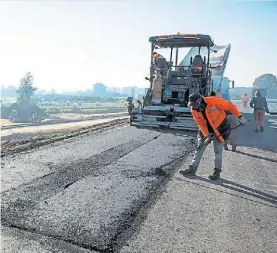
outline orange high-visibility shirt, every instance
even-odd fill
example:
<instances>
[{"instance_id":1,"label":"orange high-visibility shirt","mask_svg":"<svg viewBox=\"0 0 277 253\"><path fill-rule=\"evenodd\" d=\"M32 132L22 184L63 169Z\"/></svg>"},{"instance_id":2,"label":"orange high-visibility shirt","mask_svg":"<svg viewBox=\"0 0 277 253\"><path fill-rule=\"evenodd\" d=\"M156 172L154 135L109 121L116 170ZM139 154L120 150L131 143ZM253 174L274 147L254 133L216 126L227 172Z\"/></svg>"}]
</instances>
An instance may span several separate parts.
<instances>
[{"instance_id":1,"label":"orange high-visibility shirt","mask_svg":"<svg viewBox=\"0 0 277 253\"><path fill-rule=\"evenodd\" d=\"M208 120L216 135L221 142L225 142L222 136L219 136L224 133L220 131L220 127L226 117L226 115L224 111L228 111L238 117L242 115L241 114L239 110L230 102L218 97L205 97L203 98L207 105L205 109L205 112ZM191 109L191 112L194 119L200 130L203 134L204 136L208 136L209 134L207 123L202 113L202 112L195 110Z\"/></svg>"}]
</instances>

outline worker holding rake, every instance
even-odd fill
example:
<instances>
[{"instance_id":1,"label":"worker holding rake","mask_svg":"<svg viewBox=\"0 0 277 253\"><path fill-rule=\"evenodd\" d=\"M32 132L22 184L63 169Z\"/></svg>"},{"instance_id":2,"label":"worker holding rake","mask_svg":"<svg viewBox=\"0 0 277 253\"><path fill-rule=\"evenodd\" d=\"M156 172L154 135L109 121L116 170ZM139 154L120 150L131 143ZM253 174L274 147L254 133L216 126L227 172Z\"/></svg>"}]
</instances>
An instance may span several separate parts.
<instances>
[{"instance_id":1,"label":"worker holding rake","mask_svg":"<svg viewBox=\"0 0 277 253\"><path fill-rule=\"evenodd\" d=\"M178 171L183 175L195 175L196 172L203 154L208 144L213 140L214 152L214 173L209 177L212 181L220 178L221 169L222 165L222 155L223 143L228 137L230 133L230 126L227 120L226 115L224 111L229 111L238 118L240 123L243 125L247 122L238 109L230 102L218 97L204 97L197 93L189 95L189 104L187 105L191 107L191 112L194 119L199 128L198 137L198 147L195 152L192 162L190 164L188 169Z\"/></svg>"}]
</instances>

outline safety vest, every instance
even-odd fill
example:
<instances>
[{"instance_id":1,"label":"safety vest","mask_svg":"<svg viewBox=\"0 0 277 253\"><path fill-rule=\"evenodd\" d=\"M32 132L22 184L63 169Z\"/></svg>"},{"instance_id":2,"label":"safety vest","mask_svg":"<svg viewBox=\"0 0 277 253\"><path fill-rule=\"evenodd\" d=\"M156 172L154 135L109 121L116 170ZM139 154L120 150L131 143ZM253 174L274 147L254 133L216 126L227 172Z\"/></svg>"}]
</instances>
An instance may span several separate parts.
<instances>
[{"instance_id":1,"label":"safety vest","mask_svg":"<svg viewBox=\"0 0 277 253\"><path fill-rule=\"evenodd\" d=\"M230 102L217 97L203 97L203 98L207 105L205 109L205 113L208 120L214 132L218 138L221 142L224 142L224 138L221 135L225 133L226 129L223 125L225 118L226 120L226 115L224 111L225 110L230 112L236 116L239 117L241 114L237 108ZM201 111L193 110L191 107L191 112L194 119L200 130L203 134L204 136L208 136L209 134L207 123Z\"/></svg>"}]
</instances>

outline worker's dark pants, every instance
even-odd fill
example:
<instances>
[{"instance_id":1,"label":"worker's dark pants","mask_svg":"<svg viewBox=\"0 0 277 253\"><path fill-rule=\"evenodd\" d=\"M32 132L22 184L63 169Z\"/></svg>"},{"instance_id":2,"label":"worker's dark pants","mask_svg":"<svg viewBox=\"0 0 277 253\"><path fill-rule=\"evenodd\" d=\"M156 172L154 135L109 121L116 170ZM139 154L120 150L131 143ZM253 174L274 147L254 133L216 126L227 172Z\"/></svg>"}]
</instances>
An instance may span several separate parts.
<instances>
[{"instance_id":1,"label":"worker's dark pants","mask_svg":"<svg viewBox=\"0 0 277 253\"><path fill-rule=\"evenodd\" d=\"M221 169L222 165L222 155L223 143L221 142L216 138L213 142L214 152L214 168ZM201 160L203 154L207 146L208 145L203 145L195 151L193 159L191 163L190 164L193 168L197 169ZM203 137L198 134L197 139L198 139L198 143L199 145Z\"/></svg>"},{"instance_id":2,"label":"worker's dark pants","mask_svg":"<svg viewBox=\"0 0 277 253\"><path fill-rule=\"evenodd\" d=\"M237 127L239 123L238 119L235 115L231 114L229 115L227 115L227 119L229 124L230 124L231 129L232 129L228 138L226 139L225 144L228 144L228 142L233 146L237 146L238 144L238 129L235 127Z\"/></svg>"}]
</instances>

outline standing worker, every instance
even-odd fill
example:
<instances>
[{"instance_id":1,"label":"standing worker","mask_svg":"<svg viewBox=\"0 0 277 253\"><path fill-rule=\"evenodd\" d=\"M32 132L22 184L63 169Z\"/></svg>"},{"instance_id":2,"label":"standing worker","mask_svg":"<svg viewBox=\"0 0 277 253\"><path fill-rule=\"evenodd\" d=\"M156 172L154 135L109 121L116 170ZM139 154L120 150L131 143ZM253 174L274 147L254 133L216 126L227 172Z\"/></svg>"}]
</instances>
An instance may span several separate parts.
<instances>
[{"instance_id":1,"label":"standing worker","mask_svg":"<svg viewBox=\"0 0 277 253\"><path fill-rule=\"evenodd\" d=\"M128 97L126 101L128 102L128 107L127 105L128 110L128 114L131 115L133 111L134 108L133 97Z\"/></svg>"},{"instance_id":2,"label":"standing worker","mask_svg":"<svg viewBox=\"0 0 277 253\"><path fill-rule=\"evenodd\" d=\"M260 91L258 89L255 93L255 95L250 102L250 107L253 108L254 108L254 116L256 123L256 127L255 132L259 132L259 131L263 132L264 130L264 122L265 110L268 114L269 112L267 102L265 98L265 97L262 96Z\"/></svg>"},{"instance_id":3,"label":"standing worker","mask_svg":"<svg viewBox=\"0 0 277 253\"><path fill-rule=\"evenodd\" d=\"M249 100L248 95L247 97L247 93L244 93L243 97L242 95L242 99L243 107L246 108L247 108L247 104Z\"/></svg>"},{"instance_id":4,"label":"standing worker","mask_svg":"<svg viewBox=\"0 0 277 253\"><path fill-rule=\"evenodd\" d=\"M190 164L188 169L184 170L180 170L179 173L183 175L195 175L201 159L207 145L213 140L214 152L214 173L209 177L212 181L220 178L221 169L222 165L222 149L224 141L227 139L230 131L230 127L227 120L224 110L229 111L237 117L238 117L242 125L247 122L236 107L230 102L217 97L204 97L198 93L189 95L189 102L188 104L191 108L191 112L195 121L199 128L198 135L198 148L195 152L192 162Z\"/></svg>"}]
</instances>

